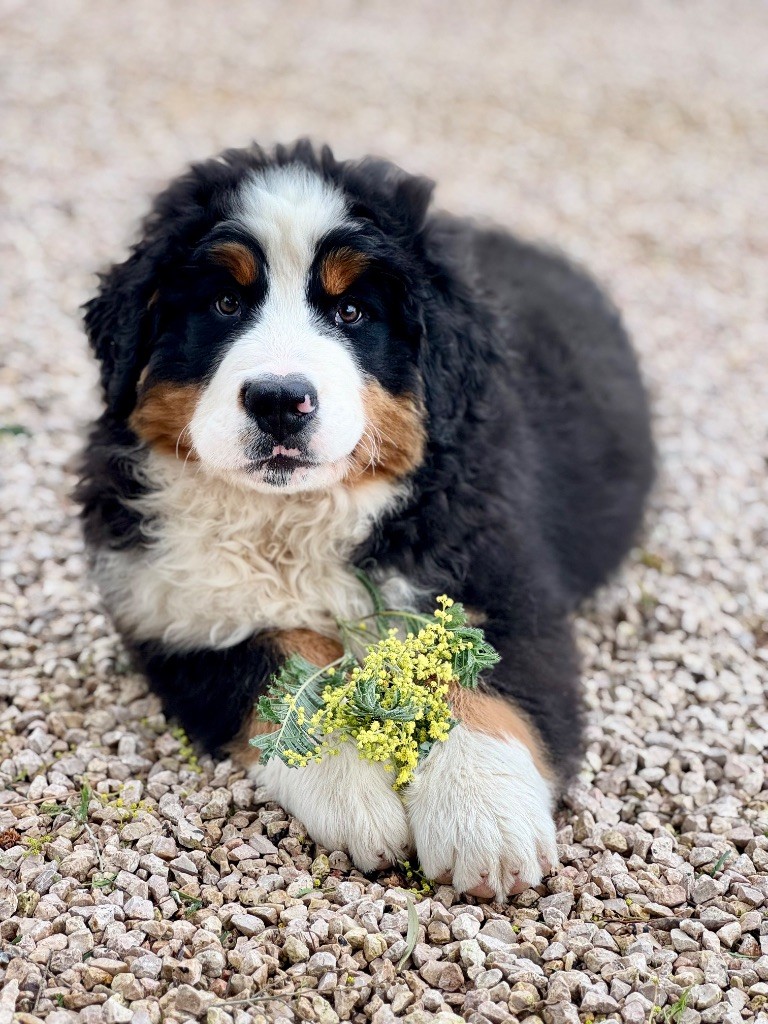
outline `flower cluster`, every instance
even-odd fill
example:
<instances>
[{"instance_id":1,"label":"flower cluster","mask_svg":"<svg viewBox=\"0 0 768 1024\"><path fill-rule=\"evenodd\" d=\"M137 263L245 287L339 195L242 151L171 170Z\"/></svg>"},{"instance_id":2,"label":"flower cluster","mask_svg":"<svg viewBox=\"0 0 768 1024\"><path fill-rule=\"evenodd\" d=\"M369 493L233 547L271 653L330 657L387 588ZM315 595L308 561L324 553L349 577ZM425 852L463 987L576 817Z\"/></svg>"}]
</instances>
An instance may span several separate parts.
<instances>
[{"instance_id":1,"label":"flower cluster","mask_svg":"<svg viewBox=\"0 0 768 1024\"><path fill-rule=\"evenodd\" d=\"M422 624L401 638L396 627L386 628L378 642L368 642L366 655L360 664L349 653L337 663L317 671L300 659L292 659L259 708L261 716L280 725L276 732L254 738L251 743L261 747L264 760L278 754L288 766L301 767L337 752L342 742L354 743L363 758L381 764L394 774L393 788L401 788L412 779L416 766L434 742L445 741L453 724L448 695L451 684L475 686L479 671L499 659L478 630L468 627L463 609L446 596L440 596L433 617L421 617L403 613L403 619L411 625ZM399 613L380 611L375 617L391 622ZM365 631L362 623L356 629L358 637Z\"/></svg>"}]
</instances>

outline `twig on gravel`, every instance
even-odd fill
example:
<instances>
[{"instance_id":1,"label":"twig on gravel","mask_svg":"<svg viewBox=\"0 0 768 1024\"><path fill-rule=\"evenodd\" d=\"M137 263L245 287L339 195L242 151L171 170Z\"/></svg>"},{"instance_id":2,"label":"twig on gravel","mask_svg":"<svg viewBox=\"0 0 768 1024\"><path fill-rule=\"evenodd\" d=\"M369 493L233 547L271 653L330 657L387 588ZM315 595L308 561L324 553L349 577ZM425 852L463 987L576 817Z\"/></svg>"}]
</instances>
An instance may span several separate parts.
<instances>
[{"instance_id":1,"label":"twig on gravel","mask_svg":"<svg viewBox=\"0 0 768 1024\"><path fill-rule=\"evenodd\" d=\"M83 826L84 829L90 838L96 854L100 872L103 876L105 873L103 859L98 840L87 819L89 810L90 797L92 792L90 787L87 783L83 783L80 792L80 803L74 812L77 819Z\"/></svg>"},{"instance_id":2,"label":"twig on gravel","mask_svg":"<svg viewBox=\"0 0 768 1024\"><path fill-rule=\"evenodd\" d=\"M90 799L91 791L88 785L84 784L80 791L80 807L67 809L72 813L83 826L91 841L96 854L100 872L104 875L104 867L102 853L96 836L87 820L88 806ZM18 806L26 806L40 805L53 802L50 797L33 799L24 798L19 794L20 800L0 805L0 809L12 808ZM78 791L72 790L67 796L76 795Z\"/></svg>"},{"instance_id":3,"label":"twig on gravel","mask_svg":"<svg viewBox=\"0 0 768 1024\"><path fill-rule=\"evenodd\" d=\"M291 999L294 999L303 994L303 992L313 990L312 985L302 985L300 981L299 987L290 991L274 992L264 992L245 997L238 999L226 999L210 1004L211 1007L222 1007L242 1005L246 1005L261 1002L277 1001L289 1006Z\"/></svg>"},{"instance_id":4,"label":"twig on gravel","mask_svg":"<svg viewBox=\"0 0 768 1024\"><path fill-rule=\"evenodd\" d=\"M98 840L89 823L83 822L83 826L91 841L96 854L99 868L101 875L105 874L103 859Z\"/></svg>"},{"instance_id":5,"label":"twig on gravel","mask_svg":"<svg viewBox=\"0 0 768 1024\"><path fill-rule=\"evenodd\" d=\"M276 1001L289 1005L289 1000L283 996L291 996L292 998L299 994L305 990L299 990L296 992L282 994L260 994L245 998L230 1000L224 1000L209 1004L209 1008L245 1005L261 1002Z\"/></svg>"},{"instance_id":6,"label":"twig on gravel","mask_svg":"<svg viewBox=\"0 0 768 1024\"><path fill-rule=\"evenodd\" d=\"M670 930L677 927L685 920L690 919L678 917L674 918L660 917L655 918L650 917L648 918L621 918L605 921L602 925L607 928L613 925L643 924L656 929L666 930Z\"/></svg>"},{"instance_id":7,"label":"twig on gravel","mask_svg":"<svg viewBox=\"0 0 768 1024\"><path fill-rule=\"evenodd\" d=\"M91 794L90 787L85 783L80 790L80 806L76 808L67 808L83 826L91 841L97 856L100 872L104 875L104 867L102 854L96 836L87 820L88 806ZM19 794L20 800L1 804L0 809L6 809L21 806L32 806L55 802L49 797L33 799L24 798ZM78 790L72 790L66 795L70 797L77 794Z\"/></svg>"},{"instance_id":8,"label":"twig on gravel","mask_svg":"<svg viewBox=\"0 0 768 1024\"><path fill-rule=\"evenodd\" d=\"M35 1013L40 1001L45 983L52 980L50 972L50 965L53 954L53 949L49 953L47 960L43 968L41 983L37 990L31 1012L33 1014Z\"/></svg>"},{"instance_id":9,"label":"twig on gravel","mask_svg":"<svg viewBox=\"0 0 768 1024\"><path fill-rule=\"evenodd\" d=\"M57 802L48 797L29 799L18 794L19 798L18 800L0 804L0 810L12 808L18 806L30 805L28 806ZM77 790L71 790L67 795L69 796L76 795Z\"/></svg>"}]
</instances>

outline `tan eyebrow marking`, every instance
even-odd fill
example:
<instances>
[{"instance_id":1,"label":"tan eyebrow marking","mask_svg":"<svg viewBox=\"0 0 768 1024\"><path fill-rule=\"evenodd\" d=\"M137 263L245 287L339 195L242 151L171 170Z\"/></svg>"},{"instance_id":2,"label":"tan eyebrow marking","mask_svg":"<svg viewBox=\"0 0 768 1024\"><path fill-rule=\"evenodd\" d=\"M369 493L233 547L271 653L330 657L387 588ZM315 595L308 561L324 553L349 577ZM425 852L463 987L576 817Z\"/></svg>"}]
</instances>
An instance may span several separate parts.
<instances>
[{"instance_id":1,"label":"tan eyebrow marking","mask_svg":"<svg viewBox=\"0 0 768 1024\"><path fill-rule=\"evenodd\" d=\"M219 243L210 248L210 254L214 261L227 269L238 284L244 287L251 286L257 279L257 264L253 253L247 246L241 243L232 241Z\"/></svg>"},{"instance_id":2,"label":"tan eyebrow marking","mask_svg":"<svg viewBox=\"0 0 768 1024\"><path fill-rule=\"evenodd\" d=\"M322 263L320 272L321 282L326 292L332 296L338 296L343 294L363 272L369 264L370 260L366 255L349 247L343 247L326 255Z\"/></svg>"}]
</instances>

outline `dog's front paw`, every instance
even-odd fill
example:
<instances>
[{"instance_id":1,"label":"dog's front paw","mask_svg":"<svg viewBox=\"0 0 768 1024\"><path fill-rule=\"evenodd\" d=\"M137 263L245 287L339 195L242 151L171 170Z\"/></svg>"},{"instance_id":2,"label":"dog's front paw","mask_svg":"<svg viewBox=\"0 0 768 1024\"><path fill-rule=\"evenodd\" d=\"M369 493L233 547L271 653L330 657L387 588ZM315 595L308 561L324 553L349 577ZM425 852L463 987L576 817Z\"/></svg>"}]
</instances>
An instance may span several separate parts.
<instances>
[{"instance_id":1,"label":"dog's front paw","mask_svg":"<svg viewBox=\"0 0 768 1024\"><path fill-rule=\"evenodd\" d=\"M436 743L405 795L408 815L421 867L428 878L451 881L457 891L505 900L507 896L539 883L558 863L550 787L535 764L527 747L517 739L501 739L473 731L461 724L454 727L445 743Z\"/></svg>"},{"instance_id":2,"label":"dog's front paw","mask_svg":"<svg viewBox=\"0 0 768 1024\"><path fill-rule=\"evenodd\" d=\"M392 789L393 776L380 765L360 758L356 748L350 744L342 744L338 755L326 755L322 761L310 763L306 768L289 768L277 757L264 766L257 766L251 770L258 783L266 788L269 796L301 820L314 840L330 850L347 850L356 866L363 872L379 870L407 857L412 845L408 823L402 802Z\"/></svg>"}]
</instances>

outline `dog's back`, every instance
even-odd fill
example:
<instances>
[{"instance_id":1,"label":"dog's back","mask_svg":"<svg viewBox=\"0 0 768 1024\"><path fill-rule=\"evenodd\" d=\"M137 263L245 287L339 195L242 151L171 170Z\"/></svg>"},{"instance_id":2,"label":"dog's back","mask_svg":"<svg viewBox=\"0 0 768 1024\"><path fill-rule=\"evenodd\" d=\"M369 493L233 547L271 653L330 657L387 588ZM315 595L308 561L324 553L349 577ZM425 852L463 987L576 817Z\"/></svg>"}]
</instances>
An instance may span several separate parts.
<instances>
[{"instance_id":1,"label":"dog's back","mask_svg":"<svg viewBox=\"0 0 768 1024\"><path fill-rule=\"evenodd\" d=\"M537 504L544 532L575 600L587 595L615 569L636 536L653 473L654 454L647 397L638 364L617 308L590 276L559 253L523 241L497 227L483 227L442 214L433 221L434 242L441 250L450 245L473 288L484 293L499 317L497 340L505 350L508 376L495 382L503 393L511 388L522 406L538 484Z\"/></svg>"}]
</instances>

